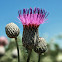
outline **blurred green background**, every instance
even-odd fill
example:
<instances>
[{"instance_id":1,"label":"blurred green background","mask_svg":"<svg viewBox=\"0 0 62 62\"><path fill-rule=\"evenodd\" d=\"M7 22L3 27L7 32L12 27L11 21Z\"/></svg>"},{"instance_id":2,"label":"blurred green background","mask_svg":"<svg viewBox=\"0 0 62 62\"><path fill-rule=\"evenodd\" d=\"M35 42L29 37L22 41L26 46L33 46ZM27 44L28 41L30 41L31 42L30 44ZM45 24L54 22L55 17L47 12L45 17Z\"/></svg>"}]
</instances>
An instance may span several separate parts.
<instances>
[{"instance_id":1,"label":"blurred green background","mask_svg":"<svg viewBox=\"0 0 62 62\"><path fill-rule=\"evenodd\" d=\"M39 62L61 62L62 60L62 50L57 43L54 43L55 40L53 38L49 40L48 46L48 50L44 53L41 54L41 61ZM14 37L13 39L9 39L8 37L8 41L9 43L10 44L6 45L5 50L5 54L2 56L0 56L0 62L17 62L17 54L14 50L16 49L16 45ZM22 42L21 38L22 40L21 35L19 35L17 40L20 50L20 61L22 62L26 62L28 55L27 50L23 47ZM30 62L38 62L38 54L32 50L31 57L30 58ZM57 36L57 39L61 39L62 37L61 36Z\"/></svg>"}]
</instances>

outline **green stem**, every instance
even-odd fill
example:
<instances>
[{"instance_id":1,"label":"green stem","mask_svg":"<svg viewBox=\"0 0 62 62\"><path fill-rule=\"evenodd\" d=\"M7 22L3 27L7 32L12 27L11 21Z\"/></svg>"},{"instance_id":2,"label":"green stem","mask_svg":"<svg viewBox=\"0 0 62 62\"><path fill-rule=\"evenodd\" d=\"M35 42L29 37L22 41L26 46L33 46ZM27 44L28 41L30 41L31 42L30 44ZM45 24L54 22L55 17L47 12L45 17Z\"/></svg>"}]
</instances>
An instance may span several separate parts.
<instances>
[{"instance_id":1,"label":"green stem","mask_svg":"<svg viewBox=\"0 0 62 62\"><path fill-rule=\"evenodd\" d=\"M41 54L37 54L39 55L38 58L38 62L40 62Z\"/></svg>"},{"instance_id":2,"label":"green stem","mask_svg":"<svg viewBox=\"0 0 62 62\"><path fill-rule=\"evenodd\" d=\"M17 48L18 56L18 62L20 62L19 50L18 43L17 42L17 38L15 38Z\"/></svg>"},{"instance_id":3,"label":"green stem","mask_svg":"<svg viewBox=\"0 0 62 62\"><path fill-rule=\"evenodd\" d=\"M27 62L31 61L30 60L30 58L32 50L28 50L28 55Z\"/></svg>"}]
</instances>

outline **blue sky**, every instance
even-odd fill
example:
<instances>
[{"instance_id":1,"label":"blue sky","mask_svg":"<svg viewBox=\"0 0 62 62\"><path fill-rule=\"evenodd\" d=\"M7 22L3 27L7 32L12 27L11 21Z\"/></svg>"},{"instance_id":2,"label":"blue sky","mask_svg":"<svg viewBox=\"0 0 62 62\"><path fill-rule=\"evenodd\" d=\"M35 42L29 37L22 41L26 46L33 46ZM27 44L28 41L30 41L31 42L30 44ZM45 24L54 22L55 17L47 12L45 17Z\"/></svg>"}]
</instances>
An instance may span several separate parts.
<instances>
[{"instance_id":1,"label":"blue sky","mask_svg":"<svg viewBox=\"0 0 62 62\"><path fill-rule=\"evenodd\" d=\"M11 23L9 22L13 22L19 26L21 35L22 35L23 29L22 23L17 23L20 22L17 18L18 16L18 10L25 8L29 8L32 7L30 8L38 7L44 9L48 12L49 12L49 16L48 17L47 16L48 20L47 19L48 23L41 24L39 28L39 36L47 38L45 39L48 40L53 37L59 34L62 34L62 0L0 0L0 36L6 36L5 32L5 28L6 24ZM62 42L61 43L62 39L59 43L59 41L54 41L57 43L61 44ZM19 22L16 22L17 21Z\"/></svg>"}]
</instances>

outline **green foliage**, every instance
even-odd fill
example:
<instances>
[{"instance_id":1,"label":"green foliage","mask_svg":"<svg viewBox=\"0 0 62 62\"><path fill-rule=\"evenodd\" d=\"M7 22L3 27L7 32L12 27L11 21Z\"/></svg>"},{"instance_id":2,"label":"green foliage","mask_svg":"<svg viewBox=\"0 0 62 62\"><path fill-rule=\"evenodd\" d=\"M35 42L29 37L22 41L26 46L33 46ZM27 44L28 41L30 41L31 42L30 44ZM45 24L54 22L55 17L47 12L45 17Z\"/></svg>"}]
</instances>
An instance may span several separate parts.
<instances>
[{"instance_id":1,"label":"green foliage","mask_svg":"<svg viewBox=\"0 0 62 62\"><path fill-rule=\"evenodd\" d=\"M12 57L12 52L16 47L15 39L11 39L9 40L9 45L6 47L6 52L4 56L0 57L0 62L19 62L17 61L17 58L14 58ZM40 62L47 62L47 59L49 62L55 62L56 61L56 58L59 52L62 50L59 47L57 44L54 44L55 47L55 50L53 51L49 47L50 47L48 43L48 51L46 53L41 55L41 57L40 56L41 59ZM21 36L18 36L17 41L18 42L19 48L20 49L20 62L26 62L28 57L28 53L24 46L24 48L22 43ZM30 57L30 62L38 62L38 54L36 52L35 53L33 49ZM49 60L48 59L49 59Z\"/></svg>"}]
</instances>

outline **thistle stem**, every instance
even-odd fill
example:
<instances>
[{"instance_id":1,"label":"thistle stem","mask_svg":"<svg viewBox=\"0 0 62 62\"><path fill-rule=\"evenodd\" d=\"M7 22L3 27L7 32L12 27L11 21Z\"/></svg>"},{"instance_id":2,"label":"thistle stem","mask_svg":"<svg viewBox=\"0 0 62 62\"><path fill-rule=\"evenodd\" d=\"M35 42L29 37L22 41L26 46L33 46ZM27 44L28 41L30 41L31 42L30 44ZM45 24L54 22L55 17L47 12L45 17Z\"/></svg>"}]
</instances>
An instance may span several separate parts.
<instances>
[{"instance_id":1,"label":"thistle stem","mask_svg":"<svg viewBox=\"0 0 62 62\"><path fill-rule=\"evenodd\" d=\"M41 54L38 54L38 62L40 62Z\"/></svg>"},{"instance_id":2,"label":"thistle stem","mask_svg":"<svg viewBox=\"0 0 62 62\"><path fill-rule=\"evenodd\" d=\"M30 60L30 58L32 50L28 50L28 55L27 62L31 61Z\"/></svg>"},{"instance_id":3,"label":"thistle stem","mask_svg":"<svg viewBox=\"0 0 62 62\"><path fill-rule=\"evenodd\" d=\"M20 62L19 50L18 43L17 42L17 38L15 38L17 48L18 56L18 62Z\"/></svg>"}]
</instances>

